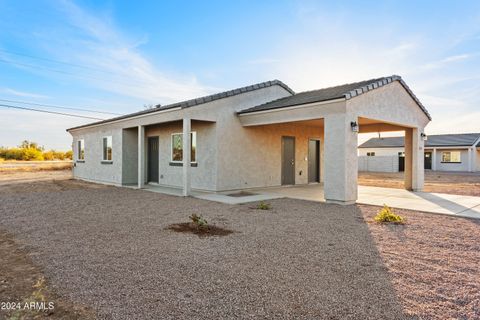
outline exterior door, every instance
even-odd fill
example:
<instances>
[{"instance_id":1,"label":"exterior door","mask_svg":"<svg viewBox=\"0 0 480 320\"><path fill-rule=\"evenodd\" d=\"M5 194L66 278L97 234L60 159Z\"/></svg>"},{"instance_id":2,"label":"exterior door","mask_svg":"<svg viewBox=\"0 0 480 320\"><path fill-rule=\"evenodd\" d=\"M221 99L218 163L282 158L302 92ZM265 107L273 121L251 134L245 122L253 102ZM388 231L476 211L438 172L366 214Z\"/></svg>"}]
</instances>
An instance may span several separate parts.
<instances>
[{"instance_id":1,"label":"exterior door","mask_svg":"<svg viewBox=\"0 0 480 320\"><path fill-rule=\"evenodd\" d=\"M148 182L153 182L158 183L159 181L159 138L157 137L149 137L148 140L148 162L147 166L148 174Z\"/></svg>"},{"instance_id":2,"label":"exterior door","mask_svg":"<svg viewBox=\"0 0 480 320\"><path fill-rule=\"evenodd\" d=\"M308 157L308 182L311 183L316 182L320 182L320 141L318 140L309 140Z\"/></svg>"},{"instance_id":3,"label":"exterior door","mask_svg":"<svg viewBox=\"0 0 480 320\"><path fill-rule=\"evenodd\" d=\"M295 137L282 137L282 166L281 170L282 170L281 174L282 178L281 181L282 185L295 185Z\"/></svg>"},{"instance_id":4,"label":"exterior door","mask_svg":"<svg viewBox=\"0 0 480 320\"><path fill-rule=\"evenodd\" d=\"M432 152L425 152L424 155L424 169L432 169Z\"/></svg>"}]
</instances>

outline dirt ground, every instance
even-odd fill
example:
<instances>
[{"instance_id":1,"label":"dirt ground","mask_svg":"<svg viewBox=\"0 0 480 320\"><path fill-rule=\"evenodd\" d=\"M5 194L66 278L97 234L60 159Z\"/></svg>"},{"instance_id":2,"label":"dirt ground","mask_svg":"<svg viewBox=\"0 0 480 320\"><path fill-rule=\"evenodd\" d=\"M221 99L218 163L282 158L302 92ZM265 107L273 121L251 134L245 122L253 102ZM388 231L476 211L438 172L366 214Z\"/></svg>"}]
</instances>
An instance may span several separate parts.
<instances>
[{"instance_id":1,"label":"dirt ground","mask_svg":"<svg viewBox=\"0 0 480 320\"><path fill-rule=\"evenodd\" d=\"M38 181L57 180L64 180L72 178L72 171L69 169L65 170L51 170L29 171L0 171L0 185L9 185L17 183L26 183Z\"/></svg>"},{"instance_id":2,"label":"dirt ground","mask_svg":"<svg viewBox=\"0 0 480 320\"><path fill-rule=\"evenodd\" d=\"M270 200L271 210L256 210L254 205L226 205L190 198L181 198L143 191L99 185L71 180L61 180L0 186L1 227L14 233L8 252L19 252L21 258L19 263L26 266L28 277L18 273L16 287L21 292L43 273L62 298L80 305L89 305L102 318L182 318L249 318L386 319L409 318L434 319L480 319L480 221L402 210L395 211L408 219L405 225L382 225L373 222L373 217L380 208L366 205L346 207L292 199ZM236 231L223 237L206 238L164 230L169 224L186 221L192 213L202 214L210 223ZM0 274L9 274L5 269L18 265L1 261ZM33 256L35 266L29 260Z\"/></svg>"},{"instance_id":3,"label":"dirt ground","mask_svg":"<svg viewBox=\"0 0 480 320\"><path fill-rule=\"evenodd\" d=\"M442 193L475 196L480 196L480 173L461 173L425 171L425 183L424 192ZM359 172L359 185L368 186L372 186L392 188L404 188L404 172L396 173Z\"/></svg>"},{"instance_id":4,"label":"dirt ground","mask_svg":"<svg viewBox=\"0 0 480 320\"><path fill-rule=\"evenodd\" d=\"M0 266L0 319L95 319L93 311L88 309L83 306L75 305L60 298L48 285L43 273L40 268L33 264L31 260L26 253L25 246L17 243L11 235L3 230L0 230L0 255L1 259ZM33 302L41 303L44 300L45 304L38 304L36 308L31 307L30 303Z\"/></svg>"}]
</instances>

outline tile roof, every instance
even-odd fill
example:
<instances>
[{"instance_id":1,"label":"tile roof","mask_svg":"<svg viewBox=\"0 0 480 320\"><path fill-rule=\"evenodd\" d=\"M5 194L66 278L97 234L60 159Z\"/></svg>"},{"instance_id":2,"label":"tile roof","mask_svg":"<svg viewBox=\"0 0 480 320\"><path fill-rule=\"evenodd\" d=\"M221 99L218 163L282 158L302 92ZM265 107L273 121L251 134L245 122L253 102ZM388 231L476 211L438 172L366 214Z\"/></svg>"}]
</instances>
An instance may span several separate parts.
<instances>
[{"instance_id":1,"label":"tile roof","mask_svg":"<svg viewBox=\"0 0 480 320\"><path fill-rule=\"evenodd\" d=\"M466 134L453 134L431 135L427 136L427 141L425 141L425 147L429 147L468 146L472 146L480 137L480 133L470 133ZM374 148L397 147L404 147L404 137L386 137L384 138L372 138L367 141L359 146L359 148Z\"/></svg>"},{"instance_id":2,"label":"tile roof","mask_svg":"<svg viewBox=\"0 0 480 320\"><path fill-rule=\"evenodd\" d=\"M317 90L302 92L256 106L237 112L241 114L276 109L311 103L333 100L341 98L350 99L367 92L383 86L395 81L399 81L409 94L416 102L431 121L431 116L423 105L413 93L400 76L394 75L393 76L385 77L331 87Z\"/></svg>"},{"instance_id":3,"label":"tile roof","mask_svg":"<svg viewBox=\"0 0 480 320\"><path fill-rule=\"evenodd\" d=\"M126 119L140 115L157 112L158 111L171 109L176 108L186 108L229 97L244 93L253 91L264 88L269 87L276 85L280 86L293 95L295 92L290 88L286 84L279 80L272 80L251 85L206 96L176 103L169 104L164 106L158 105L154 108L112 118L88 124L67 129L67 131L77 129L94 125L103 124L119 120Z\"/></svg>"}]
</instances>

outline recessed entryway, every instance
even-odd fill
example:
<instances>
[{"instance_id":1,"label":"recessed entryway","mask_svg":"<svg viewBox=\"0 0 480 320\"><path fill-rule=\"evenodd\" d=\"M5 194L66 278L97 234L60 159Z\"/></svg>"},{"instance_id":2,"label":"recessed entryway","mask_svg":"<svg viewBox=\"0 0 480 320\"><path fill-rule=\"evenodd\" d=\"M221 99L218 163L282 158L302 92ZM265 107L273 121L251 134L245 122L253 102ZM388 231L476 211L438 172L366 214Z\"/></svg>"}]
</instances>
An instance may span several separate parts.
<instances>
[{"instance_id":1,"label":"recessed entryway","mask_svg":"<svg viewBox=\"0 0 480 320\"><path fill-rule=\"evenodd\" d=\"M308 182L311 183L320 182L320 140L314 139L310 139L309 141L308 154Z\"/></svg>"},{"instance_id":2,"label":"recessed entryway","mask_svg":"<svg viewBox=\"0 0 480 320\"><path fill-rule=\"evenodd\" d=\"M148 182L153 182L158 183L159 181L159 138L157 137L149 137L148 140L148 163L147 167L148 173Z\"/></svg>"}]
</instances>

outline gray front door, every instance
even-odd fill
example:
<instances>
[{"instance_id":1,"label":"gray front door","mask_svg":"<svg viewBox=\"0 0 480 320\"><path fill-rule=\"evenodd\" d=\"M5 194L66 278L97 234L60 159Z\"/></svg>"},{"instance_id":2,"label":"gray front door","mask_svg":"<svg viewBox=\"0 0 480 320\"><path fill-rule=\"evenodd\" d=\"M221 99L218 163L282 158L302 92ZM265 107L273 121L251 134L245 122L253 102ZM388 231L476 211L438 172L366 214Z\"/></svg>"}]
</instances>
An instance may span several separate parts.
<instances>
[{"instance_id":1,"label":"gray front door","mask_svg":"<svg viewBox=\"0 0 480 320\"><path fill-rule=\"evenodd\" d=\"M159 143L159 138L157 137L149 137L148 140L148 163L147 167L148 175L148 182L154 182L158 183L159 181L159 147L158 149Z\"/></svg>"},{"instance_id":2,"label":"gray front door","mask_svg":"<svg viewBox=\"0 0 480 320\"><path fill-rule=\"evenodd\" d=\"M295 183L295 137L282 137L282 179L281 181L282 185L294 185Z\"/></svg>"},{"instance_id":3,"label":"gray front door","mask_svg":"<svg viewBox=\"0 0 480 320\"><path fill-rule=\"evenodd\" d=\"M318 140L309 140L308 157L308 182L311 183L316 182L320 182L320 141Z\"/></svg>"}]
</instances>

